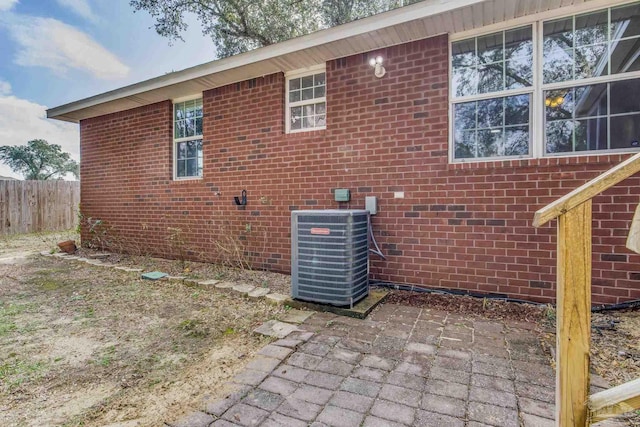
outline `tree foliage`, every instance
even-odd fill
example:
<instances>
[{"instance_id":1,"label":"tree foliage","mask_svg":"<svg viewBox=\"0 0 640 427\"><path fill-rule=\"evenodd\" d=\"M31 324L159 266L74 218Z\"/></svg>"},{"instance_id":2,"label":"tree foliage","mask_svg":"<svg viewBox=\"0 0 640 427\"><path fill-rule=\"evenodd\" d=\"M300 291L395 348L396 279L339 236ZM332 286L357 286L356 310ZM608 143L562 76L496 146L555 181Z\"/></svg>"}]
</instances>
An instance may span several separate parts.
<instances>
[{"instance_id":1,"label":"tree foliage","mask_svg":"<svg viewBox=\"0 0 640 427\"><path fill-rule=\"evenodd\" d=\"M29 141L25 146L0 146L0 161L8 165L14 172L22 174L26 180L38 180L61 179L68 173L73 174L77 179L79 176L79 164L71 158L69 153L63 152L60 145L54 144L49 144L46 140L38 139Z\"/></svg>"},{"instance_id":2,"label":"tree foliage","mask_svg":"<svg viewBox=\"0 0 640 427\"><path fill-rule=\"evenodd\" d=\"M322 29L345 23L398 7L402 4L413 3L417 0L370 0L265 0L261 1L249 0L129 0L136 11L145 10L156 19L155 28L157 33L172 40L180 40L182 32L187 29L186 16L194 13L202 27L203 34L211 36L215 46L218 57L225 57L286 40Z\"/></svg>"}]
</instances>

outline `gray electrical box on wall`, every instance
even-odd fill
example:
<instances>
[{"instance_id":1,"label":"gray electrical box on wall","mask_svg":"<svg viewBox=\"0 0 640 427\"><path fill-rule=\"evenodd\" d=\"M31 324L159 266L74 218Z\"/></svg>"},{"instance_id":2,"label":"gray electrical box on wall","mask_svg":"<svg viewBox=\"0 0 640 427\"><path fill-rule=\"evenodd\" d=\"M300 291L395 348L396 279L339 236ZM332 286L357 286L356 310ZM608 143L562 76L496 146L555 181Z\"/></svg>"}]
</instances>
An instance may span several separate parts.
<instances>
[{"instance_id":1,"label":"gray electrical box on wall","mask_svg":"<svg viewBox=\"0 0 640 427\"><path fill-rule=\"evenodd\" d=\"M366 196L365 199L365 210L369 211L370 215L374 215L377 214L377 200L376 196Z\"/></svg>"}]
</instances>

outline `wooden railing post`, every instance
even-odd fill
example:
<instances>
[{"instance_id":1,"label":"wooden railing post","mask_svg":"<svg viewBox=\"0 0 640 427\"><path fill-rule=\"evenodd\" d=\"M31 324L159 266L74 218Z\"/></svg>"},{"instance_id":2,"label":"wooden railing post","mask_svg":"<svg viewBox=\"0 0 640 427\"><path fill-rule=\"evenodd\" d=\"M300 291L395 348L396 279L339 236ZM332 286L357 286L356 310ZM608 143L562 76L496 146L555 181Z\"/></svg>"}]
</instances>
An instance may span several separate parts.
<instances>
[{"instance_id":1,"label":"wooden railing post","mask_svg":"<svg viewBox=\"0 0 640 427\"><path fill-rule=\"evenodd\" d=\"M589 382L589 365L591 289L591 226L592 200L588 200L558 217L557 266L557 328L556 413L556 424L561 427L582 427L588 425L586 402L588 398Z\"/></svg>"}]
</instances>

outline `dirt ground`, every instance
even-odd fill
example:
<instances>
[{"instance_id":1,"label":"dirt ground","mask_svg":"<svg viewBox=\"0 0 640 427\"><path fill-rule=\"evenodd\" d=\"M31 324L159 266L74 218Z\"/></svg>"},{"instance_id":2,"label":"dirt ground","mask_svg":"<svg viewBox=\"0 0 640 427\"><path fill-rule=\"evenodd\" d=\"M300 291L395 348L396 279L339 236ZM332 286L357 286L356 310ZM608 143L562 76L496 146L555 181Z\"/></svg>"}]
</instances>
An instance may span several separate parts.
<instances>
[{"instance_id":1,"label":"dirt ground","mask_svg":"<svg viewBox=\"0 0 640 427\"><path fill-rule=\"evenodd\" d=\"M267 319L280 317L284 310L261 302L252 302L228 296L205 286L189 286L176 282L140 280L136 274L36 255L7 261L8 253L27 255L27 251L53 249L63 236L33 235L0 239L0 426L156 426L179 417L181 413L198 409L203 396L220 397L224 391L220 384L236 373L266 341L251 334L251 330Z\"/></svg>"}]
</instances>

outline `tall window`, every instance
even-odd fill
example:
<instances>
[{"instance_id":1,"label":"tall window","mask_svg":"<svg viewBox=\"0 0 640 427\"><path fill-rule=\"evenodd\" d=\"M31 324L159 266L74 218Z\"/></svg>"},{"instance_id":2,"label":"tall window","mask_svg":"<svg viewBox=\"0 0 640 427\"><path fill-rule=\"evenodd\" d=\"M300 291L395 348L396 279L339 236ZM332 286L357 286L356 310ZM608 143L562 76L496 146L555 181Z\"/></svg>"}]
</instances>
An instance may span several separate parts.
<instances>
[{"instance_id":1,"label":"tall window","mask_svg":"<svg viewBox=\"0 0 640 427\"><path fill-rule=\"evenodd\" d=\"M527 155L529 151L530 129L530 109L533 80L533 55L532 30L530 26L512 30L500 32L452 43L452 85L454 132L454 159L503 157Z\"/></svg>"},{"instance_id":2,"label":"tall window","mask_svg":"<svg viewBox=\"0 0 640 427\"><path fill-rule=\"evenodd\" d=\"M311 71L297 72L287 74L286 85L286 110L287 132L307 131L317 129L324 129L326 126L326 75L324 66Z\"/></svg>"},{"instance_id":3,"label":"tall window","mask_svg":"<svg viewBox=\"0 0 640 427\"><path fill-rule=\"evenodd\" d=\"M537 23L533 25L452 42L451 49L452 156L453 160L502 158L596 152L604 150L627 150L640 146L640 67L640 3L635 3ZM541 63L537 65L535 51L540 52ZM541 124L533 128L533 121Z\"/></svg>"},{"instance_id":4,"label":"tall window","mask_svg":"<svg viewBox=\"0 0 640 427\"><path fill-rule=\"evenodd\" d=\"M174 174L176 179L180 179L197 178L202 177L203 167L202 137L203 133L203 111L202 98L198 98L181 102L174 103Z\"/></svg>"},{"instance_id":5,"label":"tall window","mask_svg":"<svg viewBox=\"0 0 640 427\"><path fill-rule=\"evenodd\" d=\"M640 138L640 79L628 78L640 69L640 3L611 8L543 23L543 86L545 130L545 153L550 154L619 149L638 147Z\"/></svg>"}]
</instances>

